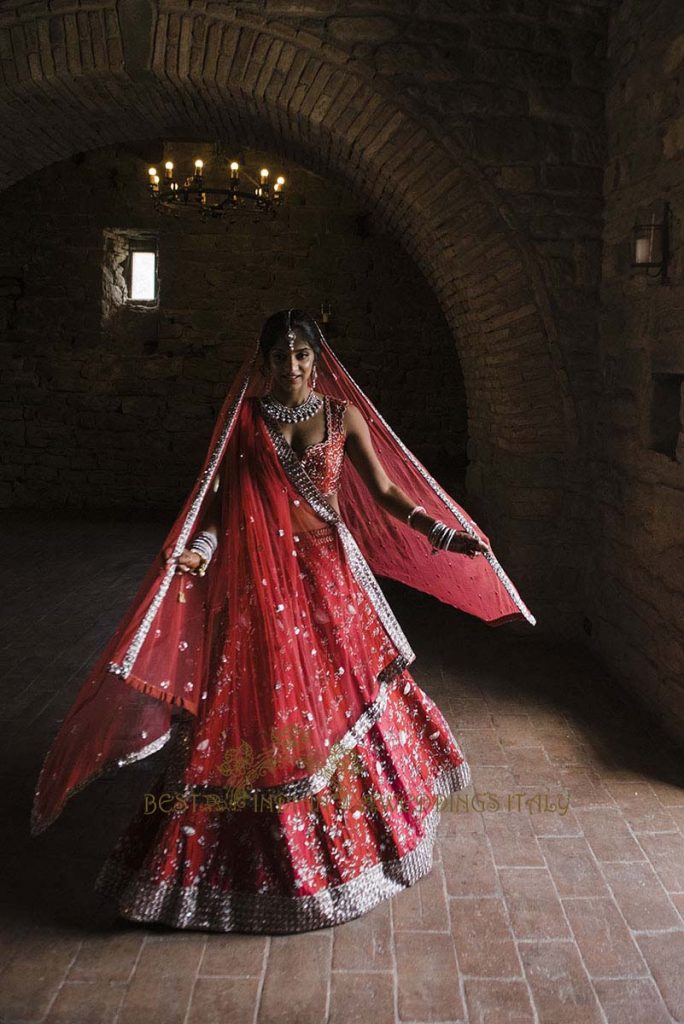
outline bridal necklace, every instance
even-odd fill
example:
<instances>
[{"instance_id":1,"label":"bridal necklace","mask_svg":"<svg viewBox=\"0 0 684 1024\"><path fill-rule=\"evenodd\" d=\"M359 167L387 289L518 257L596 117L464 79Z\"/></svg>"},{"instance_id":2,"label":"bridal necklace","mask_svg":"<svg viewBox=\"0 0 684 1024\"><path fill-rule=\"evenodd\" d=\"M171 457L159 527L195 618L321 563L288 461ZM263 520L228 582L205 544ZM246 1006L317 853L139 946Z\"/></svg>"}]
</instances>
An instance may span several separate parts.
<instances>
[{"instance_id":1,"label":"bridal necklace","mask_svg":"<svg viewBox=\"0 0 684 1024\"><path fill-rule=\"evenodd\" d=\"M280 422L293 423L304 421L314 416L320 409L324 400L312 390L305 400L297 406L291 407L282 403L269 393L260 398L261 407L270 417Z\"/></svg>"}]
</instances>

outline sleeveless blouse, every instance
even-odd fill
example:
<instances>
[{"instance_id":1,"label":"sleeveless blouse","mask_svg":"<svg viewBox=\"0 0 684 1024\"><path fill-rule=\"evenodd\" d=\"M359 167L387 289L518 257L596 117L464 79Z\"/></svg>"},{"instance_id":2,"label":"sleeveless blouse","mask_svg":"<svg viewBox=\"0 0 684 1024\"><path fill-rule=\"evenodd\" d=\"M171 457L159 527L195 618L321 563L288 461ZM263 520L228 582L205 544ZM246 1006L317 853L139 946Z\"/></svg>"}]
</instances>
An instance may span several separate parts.
<instances>
[{"instance_id":1,"label":"sleeveless blouse","mask_svg":"<svg viewBox=\"0 0 684 1024\"><path fill-rule=\"evenodd\" d=\"M323 395L326 427L326 435L323 441L307 446L300 459L308 475L321 493L325 495L331 494L338 489L344 458L345 435L343 427L343 419L348 400L341 400Z\"/></svg>"},{"instance_id":2,"label":"sleeveless blouse","mask_svg":"<svg viewBox=\"0 0 684 1024\"><path fill-rule=\"evenodd\" d=\"M325 495L329 495L338 489L344 460L344 447L346 439L343 426L343 419L348 400L342 400L324 394L323 399L325 429L325 437L323 441L308 445L300 456L285 439L280 428L276 426L285 443L293 452L318 490Z\"/></svg>"}]
</instances>

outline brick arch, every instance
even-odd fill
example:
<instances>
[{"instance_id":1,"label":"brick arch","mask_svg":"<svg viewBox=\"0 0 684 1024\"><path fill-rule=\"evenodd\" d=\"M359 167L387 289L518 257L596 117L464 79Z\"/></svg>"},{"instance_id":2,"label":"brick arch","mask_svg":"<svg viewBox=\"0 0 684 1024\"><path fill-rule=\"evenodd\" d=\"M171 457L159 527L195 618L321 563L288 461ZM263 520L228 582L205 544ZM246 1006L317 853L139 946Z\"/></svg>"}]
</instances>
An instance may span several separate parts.
<instances>
[{"instance_id":1,"label":"brick arch","mask_svg":"<svg viewBox=\"0 0 684 1024\"><path fill-rule=\"evenodd\" d=\"M8 143L0 160L0 184L5 186L35 170L80 151L135 139L217 136L275 150L321 174L342 178L361 200L373 205L379 218L418 264L434 291L450 325L460 357L468 399L472 484L498 516L538 519L554 520L563 509L563 460L576 446L575 415L544 286L531 250L518 232L500 197L454 143L441 137L437 126L376 84L350 55L311 36L259 18L238 18L232 8L208 4L209 13L159 9L149 0L147 9L124 0L83 10L68 10L68 0L60 0L57 11L36 14L36 3L0 23L0 53L5 81L0 97L0 130ZM531 497L512 507L526 488Z\"/></svg>"}]
</instances>

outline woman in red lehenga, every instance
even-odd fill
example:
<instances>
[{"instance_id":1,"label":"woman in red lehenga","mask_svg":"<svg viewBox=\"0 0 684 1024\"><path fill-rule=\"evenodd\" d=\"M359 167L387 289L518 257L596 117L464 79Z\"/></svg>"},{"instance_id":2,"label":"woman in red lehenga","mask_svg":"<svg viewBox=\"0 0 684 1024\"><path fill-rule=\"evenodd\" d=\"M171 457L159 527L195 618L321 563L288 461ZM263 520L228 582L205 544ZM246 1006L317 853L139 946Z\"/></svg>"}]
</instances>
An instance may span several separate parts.
<instances>
[{"instance_id":1,"label":"woman in red lehenga","mask_svg":"<svg viewBox=\"0 0 684 1024\"><path fill-rule=\"evenodd\" d=\"M44 761L31 815L34 836L56 819L68 798L106 770L141 759L173 739L170 761L100 870L95 889L116 898L119 914L130 920L205 930L278 933L310 930L353 919L430 871L441 799L470 785L470 769L444 717L406 669L415 657L377 582L374 572L403 581L494 625L521 617L535 621L496 559L484 534L397 437L330 350L316 322L300 309L271 315L222 405L201 474L127 614L82 689Z\"/></svg>"}]
</instances>

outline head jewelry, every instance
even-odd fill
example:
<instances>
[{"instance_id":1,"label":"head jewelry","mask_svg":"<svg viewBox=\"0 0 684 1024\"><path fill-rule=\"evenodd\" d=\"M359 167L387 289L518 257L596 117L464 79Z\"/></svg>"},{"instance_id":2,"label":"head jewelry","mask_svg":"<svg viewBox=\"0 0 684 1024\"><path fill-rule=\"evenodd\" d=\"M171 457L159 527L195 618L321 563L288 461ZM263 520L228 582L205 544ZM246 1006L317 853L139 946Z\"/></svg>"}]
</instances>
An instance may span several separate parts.
<instances>
[{"instance_id":1,"label":"head jewelry","mask_svg":"<svg viewBox=\"0 0 684 1024\"><path fill-rule=\"evenodd\" d=\"M287 334L289 349L292 351L294 348L294 343L296 339L296 333L292 327L291 320L292 309L288 309L288 329Z\"/></svg>"}]
</instances>

